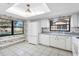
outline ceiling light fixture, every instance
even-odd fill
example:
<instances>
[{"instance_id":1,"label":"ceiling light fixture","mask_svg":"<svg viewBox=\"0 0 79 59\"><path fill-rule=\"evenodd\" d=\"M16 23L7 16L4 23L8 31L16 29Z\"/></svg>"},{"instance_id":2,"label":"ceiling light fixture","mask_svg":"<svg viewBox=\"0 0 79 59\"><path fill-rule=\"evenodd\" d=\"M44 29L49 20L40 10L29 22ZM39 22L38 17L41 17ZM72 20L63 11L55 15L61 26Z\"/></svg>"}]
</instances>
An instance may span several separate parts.
<instances>
[{"instance_id":1,"label":"ceiling light fixture","mask_svg":"<svg viewBox=\"0 0 79 59\"><path fill-rule=\"evenodd\" d=\"M20 3L16 3L14 4L5 11L10 14L11 14L16 17L16 16L19 17L19 16L24 17L30 17L43 14L49 12L50 12L50 10L47 5L48 4L42 3L37 3L39 4L35 3L30 3L32 4L28 3L22 3L24 4Z\"/></svg>"},{"instance_id":2,"label":"ceiling light fixture","mask_svg":"<svg viewBox=\"0 0 79 59\"><path fill-rule=\"evenodd\" d=\"M30 8L30 4L25 5L27 6L27 10L24 12L31 12Z\"/></svg>"}]
</instances>

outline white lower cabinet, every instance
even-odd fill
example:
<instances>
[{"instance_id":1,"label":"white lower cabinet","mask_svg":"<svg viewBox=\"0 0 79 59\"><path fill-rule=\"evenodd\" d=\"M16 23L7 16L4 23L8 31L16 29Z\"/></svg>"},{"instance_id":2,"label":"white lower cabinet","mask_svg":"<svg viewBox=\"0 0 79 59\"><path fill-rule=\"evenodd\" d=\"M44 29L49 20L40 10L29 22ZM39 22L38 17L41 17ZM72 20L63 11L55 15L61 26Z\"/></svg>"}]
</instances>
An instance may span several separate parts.
<instances>
[{"instance_id":1,"label":"white lower cabinet","mask_svg":"<svg viewBox=\"0 0 79 59\"><path fill-rule=\"evenodd\" d=\"M50 46L57 47L57 41L56 36L52 35L54 36L51 35L50 38L49 43L50 41Z\"/></svg>"},{"instance_id":2,"label":"white lower cabinet","mask_svg":"<svg viewBox=\"0 0 79 59\"><path fill-rule=\"evenodd\" d=\"M67 37L66 42L66 48L67 50L72 51L72 37Z\"/></svg>"},{"instance_id":3,"label":"white lower cabinet","mask_svg":"<svg viewBox=\"0 0 79 59\"><path fill-rule=\"evenodd\" d=\"M57 47L60 48L65 49L65 43L66 45L65 41L66 42L65 36L57 36L57 44L58 42Z\"/></svg>"},{"instance_id":4,"label":"white lower cabinet","mask_svg":"<svg viewBox=\"0 0 79 59\"><path fill-rule=\"evenodd\" d=\"M39 43L44 45L49 46L49 35L43 34L41 34L39 38Z\"/></svg>"},{"instance_id":5,"label":"white lower cabinet","mask_svg":"<svg viewBox=\"0 0 79 59\"><path fill-rule=\"evenodd\" d=\"M72 41L70 36L60 35L50 35L44 34L40 34L39 39L39 43L47 46L50 46L63 49L67 50L72 51Z\"/></svg>"},{"instance_id":6,"label":"white lower cabinet","mask_svg":"<svg viewBox=\"0 0 79 59\"><path fill-rule=\"evenodd\" d=\"M50 36L50 46L51 46L59 48L65 49L65 38L62 36Z\"/></svg>"}]
</instances>

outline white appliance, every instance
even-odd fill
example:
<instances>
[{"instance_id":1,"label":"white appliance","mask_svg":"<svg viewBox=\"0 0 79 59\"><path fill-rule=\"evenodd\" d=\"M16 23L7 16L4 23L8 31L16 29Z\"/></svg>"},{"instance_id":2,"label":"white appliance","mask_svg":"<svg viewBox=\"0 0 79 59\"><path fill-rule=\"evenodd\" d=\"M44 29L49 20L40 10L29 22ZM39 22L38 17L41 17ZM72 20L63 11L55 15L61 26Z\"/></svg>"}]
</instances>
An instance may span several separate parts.
<instances>
[{"instance_id":1,"label":"white appliance","mask_svg":"<svg viewBox=\"0 0 79 59\"><path fill-rule=\"evenodd\" d=\"M38 27L38 21L28 21L27 24L28 25L27 28L27 38L28 42L34 44L38 44L38 34L39 28L38 30L39 25Z\"/></svg>"},{"instance_id":2,"label":"white appliance","mask_svg":"<svg viewBox=\"0 0 79 59\"><path fill-rule=\"evenodd\" d=\"M74 56L79 56L79 37L73 37L72 49L73 55Z\"/></svg>"}]
</instances>

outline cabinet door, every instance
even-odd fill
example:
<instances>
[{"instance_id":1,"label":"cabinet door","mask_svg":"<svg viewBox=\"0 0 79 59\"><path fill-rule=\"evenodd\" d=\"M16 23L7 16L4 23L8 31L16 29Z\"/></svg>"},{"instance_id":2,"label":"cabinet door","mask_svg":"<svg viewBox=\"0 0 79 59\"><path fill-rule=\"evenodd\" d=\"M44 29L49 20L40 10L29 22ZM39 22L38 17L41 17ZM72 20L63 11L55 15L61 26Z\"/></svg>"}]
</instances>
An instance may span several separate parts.
<instances>
[{"instance_id":1,"label":"cabinet door","mask_svg":"<svg viewBox=\"0 0 79 59\"><path fill-rule=\"evenodd\" d=\"M67 37L66 42L66 49L72 51L72 39L71 41L72 38L71 37Z\"/></svg>"},{"instance_id":2,"label":"cabinet door","mask_svg":"<svg viewBox=\"0 0 79 59\"><path fill-rule=\"evenodd\" d=\"M65 49L65 46L66 42L65 44L66 40L65 36L57 36L57 41L58 39L57 43L57 47L60 48Z\"/></svg>"},{"instance_id":3,"label":"cabinet door","mask_svg":"<svg viewBox=\"0 0 79 59\"><path fill-rule=\"evenodd\" d=\"M79 13L77 16L77 25L79 28Z\"/></svg>"},{"instance_id":4,"label":"cabinet door","mask_svg":"<svg viewBox=\"0 0 79 59\"><path fill-rule=\"evenodd\" d=\"M38 37L37 36L29 35L27 37L28 42L33 44L37 44L38 42Z\"/></svg>"},{"instance_id":5,"label":"cabinet door","mask_svg":"<svg viewBox=\"0 0 79 59\"><path fill-rule=\"evenodd\" d=\"M57 47L57 41L56 36L53 35L53 37L51 34L50 38L50 42L49 40L50 46Z\"/></svg>"},{"instance_id":6,"label":"cabinet door","mask_svg":"<svg viewBox=\"0 0 79 59\"><path fill-rule=\"evenodd\" d=\"M50 39L50 46L56 47L59 48L65 49L65 38L62 36L51 36Z\"/></svg>"},{"instance_id":7,"label":"cabinet door","mask_svg":"<svg viewBox=\"0 0 79 59\"><path fill-rule=\"evenodd\" d=\"M71 27L77 27L78 25L77 23L78 19L77 21L78 17L77 14L73 14L75 15L72 15L71 20Z\"/></svg>"},{"instance_id":8,"label":"cabinet door","mask_svg":"<svg viewBox=\"0 0 79 59\"><path fill-rule=\"evenodd\" d=\"M39 43L44 45L49 46L49 35L41 34L39 39Z\"/></svg>"}]
</instances>

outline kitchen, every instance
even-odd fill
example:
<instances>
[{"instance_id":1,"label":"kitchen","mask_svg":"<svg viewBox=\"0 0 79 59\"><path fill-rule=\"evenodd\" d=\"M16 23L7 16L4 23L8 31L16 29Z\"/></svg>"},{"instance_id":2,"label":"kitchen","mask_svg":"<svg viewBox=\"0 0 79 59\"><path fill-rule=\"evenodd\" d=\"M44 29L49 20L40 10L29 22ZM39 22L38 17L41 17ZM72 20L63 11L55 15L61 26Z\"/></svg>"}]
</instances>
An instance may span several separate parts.
<instances>
[{"instance_id":1,"label":"kitchen","mask_svg":"<svg viewBox=\"0 0 79 59\"><path fill-rule=\"evenodd\" d=\"M79 50L78 44L79 40L78 42L79 37L78 39L79 33L79 22L78 24L79 20L78 21L79 17L79 14L74 14L70 16L64 16L58 17L47 19L37 21L33 21L27 22L28 26L29 27L31 27L26 29L28 29L27 32L28 33L30 33L30 35L27 34L27 38L29 43L36 44L41 44L47 46L54 47L59 49L68 50L66 51L71 51L73 54L74 55L78 56L79 54L78 52ZM36 35L32 35L36 33L36 31L39 32L37 36ZM34 28L33 30L33 26L34 24ZM32 31L34 32L29 32Z\"/></svg>"},{"instance_id":2,"label":"kitchen","mask_svg":"<svg viewBox=\"0 0 79 59\"><path fill-rule=\"evenodd\" d=\"M78 2L77 4L73 3L74 4L66 3L67 4L61 3L33 3L29 4L23 3L13 3L9 4L5 3L7 4L3 3L5 4L0 4L0 6L8 6L8 7L4 13L5 15L0 14L0 53L1 51L0 55L2 55L2 54L7 56L8 54L10 57L11 53L12 55L23 56L21 55L26 56L24 55L31 56L79 56L79 45L78 47L79 41L79 13ZM4 54L3 50L4 51L7 50ZM5 10L0 9L3 11ZM4 48L5 47L7 48ZM65 52L62 52L63 51Z\"/></svg>"}]
</instances>

